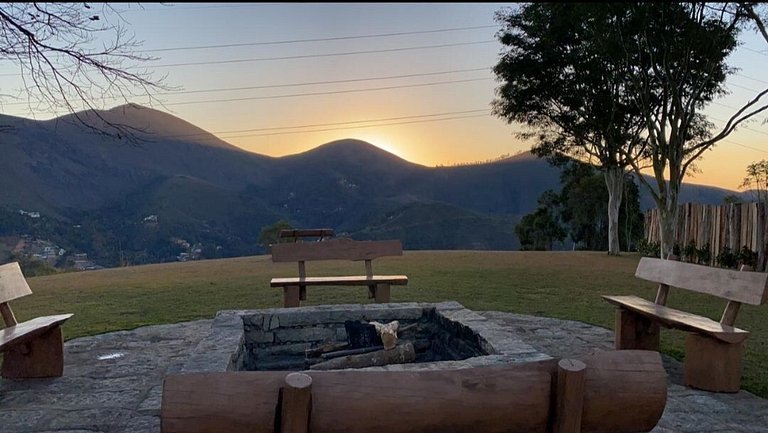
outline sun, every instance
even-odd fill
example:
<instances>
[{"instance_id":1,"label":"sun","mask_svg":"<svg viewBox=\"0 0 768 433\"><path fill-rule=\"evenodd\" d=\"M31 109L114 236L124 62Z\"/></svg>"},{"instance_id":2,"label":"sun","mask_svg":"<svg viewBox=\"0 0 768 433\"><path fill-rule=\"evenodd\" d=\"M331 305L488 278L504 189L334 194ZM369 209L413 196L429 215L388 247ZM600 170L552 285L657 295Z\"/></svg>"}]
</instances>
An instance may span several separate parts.
<instances>
[{"instance_id":1,"label":"sun","mask_svg":"<svg viewBox=\"0 0 768 433\"><path fill-rule=\"evenodd\" d=\"M399 157L404 158L403 152L393 139L389 136L381 134L362 133L360 134L356 134L356 138L367 142Z\"/></svg>"}]
</instances>

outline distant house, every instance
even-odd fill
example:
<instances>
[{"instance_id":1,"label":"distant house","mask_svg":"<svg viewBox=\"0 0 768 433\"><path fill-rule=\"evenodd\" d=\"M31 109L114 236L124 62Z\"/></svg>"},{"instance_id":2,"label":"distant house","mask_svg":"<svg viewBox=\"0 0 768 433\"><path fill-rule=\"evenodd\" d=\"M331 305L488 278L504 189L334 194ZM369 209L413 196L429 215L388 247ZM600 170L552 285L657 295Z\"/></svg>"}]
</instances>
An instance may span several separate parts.
<instances>
[{"instance_id":1,"label":"distant house","mask_svg":"<svg viewBox=\"0 0 768 433\"><path fill-rule=\"evenodd\" d=\"M29 211L21 210L20 208L19 212L21 215L25 215L31 218L40 218L40 213L35 211Z\"/></svg>"}]
</instances>

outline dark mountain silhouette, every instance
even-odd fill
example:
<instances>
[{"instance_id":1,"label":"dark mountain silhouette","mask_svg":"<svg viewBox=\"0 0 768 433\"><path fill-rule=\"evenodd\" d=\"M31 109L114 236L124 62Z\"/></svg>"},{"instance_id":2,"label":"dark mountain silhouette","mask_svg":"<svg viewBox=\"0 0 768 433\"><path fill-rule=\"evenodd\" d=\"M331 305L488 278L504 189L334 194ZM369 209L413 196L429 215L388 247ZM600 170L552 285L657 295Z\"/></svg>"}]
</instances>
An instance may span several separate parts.
<instances>
[{"instance_id":1,"label":"dark mountain silhouette","mask_svg":"<svg viewBox=\"0 0 768 433\"><path fill-rule=\"evenodd\" d=\"M330 227L359 238L402 238L406 249L513 249L518 246L513 227L520 217L535 210L537 198L547 189L559 190L559 169L527 153L485 164L433 168L411 163L368 143L355 139L338 140L299 154L276 158L243 151L187 122L160 111L131 104L100 112L84 112L77 115L98 126L100 117L112 123L130 126L135 132L136 142L107 137L84 127L72 115L42 122L0 115L0 125L11 125L10 131L0 133L0 207L9 215L22 210L41 212L48 220L48 236L78 237L59 241L73 249L83 249L106 260L117 256L117 247L105 252L105 245L120 244L119 250L144 251L144 260L163 260L176 251L177 239L201 243L224 256L264 252L257 242L261 228L284 218L297 227ZM718 204L731 190L685 185L681 199ZM54 230L55 225L88 227L89 233L74 233L69 229ZM17 231L31 228L7 221ZM166 255L146 253L152 249L165 251ZM653 205L645 195L643 207ZM99 234L101 241L86 241Z\"/></svg>"}]
</instances>

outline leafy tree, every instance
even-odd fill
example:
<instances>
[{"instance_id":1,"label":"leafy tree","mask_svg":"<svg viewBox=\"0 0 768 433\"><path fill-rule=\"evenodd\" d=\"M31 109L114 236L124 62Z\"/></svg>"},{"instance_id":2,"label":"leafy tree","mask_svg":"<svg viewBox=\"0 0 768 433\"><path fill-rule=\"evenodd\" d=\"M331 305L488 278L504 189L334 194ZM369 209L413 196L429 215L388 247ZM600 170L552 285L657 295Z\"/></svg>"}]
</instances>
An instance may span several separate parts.
<instances>
[{"instance_id":1,"label":"leafy tree","mask_svg":"<svg viewBox=\"0 0 768 433\"><path fill-rule=\"evenodd\" d=\"M608 225L606 208L608 191L604 188L603 177L590 165L574 161L566 165L561 174L561 182L563 186L558 199L560 206L560 218L567 228L569 235L579 248L596 251L605 250L608 243L607 230ZM632 176L628 175L624 182L625 186L624 197L619 214L619 224L621 228L622 248L628 251L642 238L644 218L639 202L639 190Z\"/></svg>"},{"instance_id":2,"label":"leafy tree","mask_svg":"<svg viewBox=\"0 0 768 433\"><path fill-rule=\"evenodd\" d=\"M269 245L277 243L281 241L281 238L279 236L281 230L286 230L293 229L293 226L287 221L281 219L273 224L263 227L260 233L259 238L259 244L266 249Z\"/></svg>"},{"instance_id":3,"label":"leafy tree","mask_svg":"<svg viewBox=\"0 0 768 433\"><path fill-rule=\"evenodd\" d=\"M623 74L622 47L615 38L611 38L609 29L615 16L624 14L628 6L623 3L609 4L587 3L544 3L529 3L517 9L497 12L497 20L505 26L498 36L505 49L494 71L501 83L493 103L494 113L510 122L520 123L528 128L518 136L524 139L535 139L533 153L559 162L566 156L585 161L596 161L603 173L607 192L608 250L610 254L619 254L619 211L624 190L625 171L630 165L628 158L640 158L646 140L642 134L643 120L635 106L631 104Z\"/></svg>"},{"instance_id":4,"label":"leafy tree","mask_svg":"<svg viewBox=\"0 0 768 433\"><path fill-rule=\"evenodd\" d=\"M643 167L642 162L634 158L628 158L640 181L653 197L660 214L661 257L667 258L673 250L680 187L687 172L695 168L695 161L744 122L767 109L768 105L763 98L768 93L768 89L759 92L738 110L718 129L701 114L702 110L717 97L726 93L723 83L732 70L725 61L737 46L737 36L743 27L756 23L749 13L754 11L751 3L714 4L699 2L662 3L628 3L628 14L617 16L610 34L624 46L625 82L631 102L640 112L645 122L644 129L648 140L647 155L652 163L653 181L649 182L639 175Z\"/></svg>"},{"instance_id":5,"label":"leafy tree","mask_svg":"<svg viewBox=\"0 0 768 433\"><path fill-rule=\"evenodd\" d=\"M96 7L86 3L19 3L0 3L0 61L9 62L17 66L24 84L21 99L26 99L30 111L47 110L56 113L62 111L73 113L78 122L98 132L117 137L131 136L132 128L107 121L95 112L96 119L86 118L77 112L81 109L97 109L96 102L115 98L127 101L130 96L143 95L150 97L154 90L165 88L161 80L155 80L136 66L152 58L136 53L140 44L126 29L117 5L108 3Z\"/></svg>"},{"instance_id":6,"label":"leafy tree","mask_svg":"<svg viewBox=\"0 0 768 433\"><path fill-rule=\"evenodd\" d=\"M747 188L756 200L761 203L768 203L768 160L762 160L748 165L746 172L746 175L741 185L742 188Z\"/></svg>"},{"instance_id":7,"label":"leafy tree","mask_svg":"<svg viewBox=\"0 0 768 433\"><path fill-rule=\"evenodd\" d=\"M551 52L568 51L594 53L594 64L585 56L587 67L602 61L605 73L620 90L611 98L594 98L594 102L619 105L631 117L635 112L643 122L638 132L645 146L642 150L632 141L618 147L623 161L629 163L637 178L654 199L660 215L661 257L667 258L674 247L673 233L676 222L680 186L687 172L695 169L695 161L744 122L768 109L765 99L768 89L759 91L718 129L700 112L717 97L726 93L723 83L732 70L725 61L737 45L737 37L742 29L752 26L768 41L765 29L766 10L762 4L748 3L667 2L661 3L637 2L584 6L585 15L570 15L566 21L551 13L543 6L529 21L545 27L552 23L562 26L555 36L571 35L572 39L547 35L530 39L530 44L542 46L539 57L531 56L532 64L520 63L520 69L541 71L553 88L558 88L558 80L580 80L579 76L590 70L573 67L553 76L538 67L541 60L549 60L558 72L558 65L550 60ZM501 34L502 42L525 41L525 19L513 18L507 25L512 30ZM536 78L530 74L508 82L514 85L536 87ZM537 121L535 109L530 116L520 109L519 115L508 119L528 124ZM590 104L588 109L574 110L572 116L585 122L594 119ZM649 163L654 179L648 182L641 174ZM556 144L565 140L562 133L548 140ZM525 50L522 45L510 51L512 57ZM507 107L496 105L496 112L503 115ZM551 120L556 133L564 126ZM546 130L535 135L547 138ZM584 29L600 30L591 34ZM568 9L562 9L564 16L568 16ZM600 92L586 86L593 93Z\"/></svg>"},{"instance_id":8,"label":"leafy tree","mask_svg":"<svg viewBox=\"0 0 768 433\"><path fill-rule=\"evenodd\" d=\"M604 250L608 244L607 235L607 223L606 200L607 192L604 181L600 175L596 175L593 168L587 164L574 162L567 165L561 175L562 189L560 195L560 201L562 205L562 219L568 229L569 236L579 249L594 250Z\"/></svg>"},{"instance_id":9,"label":"leafy tree","mask_svg":"<svg viewBox=\"0 0 768 433\"><path fill-rule=\"evenodd\" d=\"M535 212L524 216L521 220L515 227L515 231L521 243L521 250L551 250L555 241L563 242L567 234L558 221L557 209L558 203L558 195L552 191L546 191L539 199L539 206Z\"/></svg>"},{"instance_id":10,"label":"leafy tree","mask_svg":"<svg viewBox=\"0 0 768 433\"><path fill-rule=\"evenodd\" d=\"M724 197L723 198L723 204L735 204L742 203L742 199L738 196L733 194L729 194Z\"/></svg>"}]
</instances>

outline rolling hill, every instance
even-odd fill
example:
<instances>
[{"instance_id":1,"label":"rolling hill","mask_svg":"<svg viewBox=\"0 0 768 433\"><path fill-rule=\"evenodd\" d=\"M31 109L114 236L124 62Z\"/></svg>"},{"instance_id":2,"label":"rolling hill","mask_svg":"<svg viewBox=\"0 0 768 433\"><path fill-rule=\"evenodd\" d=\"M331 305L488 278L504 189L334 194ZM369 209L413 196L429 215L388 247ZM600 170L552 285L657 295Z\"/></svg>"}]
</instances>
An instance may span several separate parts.
<instances>
[{"instance_id":1,"label":"rolling hill","mask_svg":"<svg viewBox=\"0 0 768 433\"><path fill-rule=\"evenodd\" d=\"M80 112L78 116L98 123L102 119L132 127L140 140L133 142L107 137L81 126L72 115L42 122L0 115L0 124L11 127L0 134L0 210L0 236L29 234L35 237L47 237L71 251L86 252L108 266L118 263L117 257L134 257L133 262L172 260L180 251L178 239L205 246L209 256L234 256L264 252L257 242L261 228L284 218L297 227L330 227L357 238L401 238L408 249L514 249L518 247L514 226L519 218L535 209L538 196L547 189L559 189L559 169L527 153L487 164L432 168L411 163L361 140L348 139L327 143L303 153L277 158L246 152L181 119L164 112L131 104L100 112ZM732 190L686 185L682 193L683 200L718 204ZM31 222L18 214L19 210L40 212L44 221ZM647 197L642 198L644 208L652 205Z\"/></svg>"}]
</instances>

